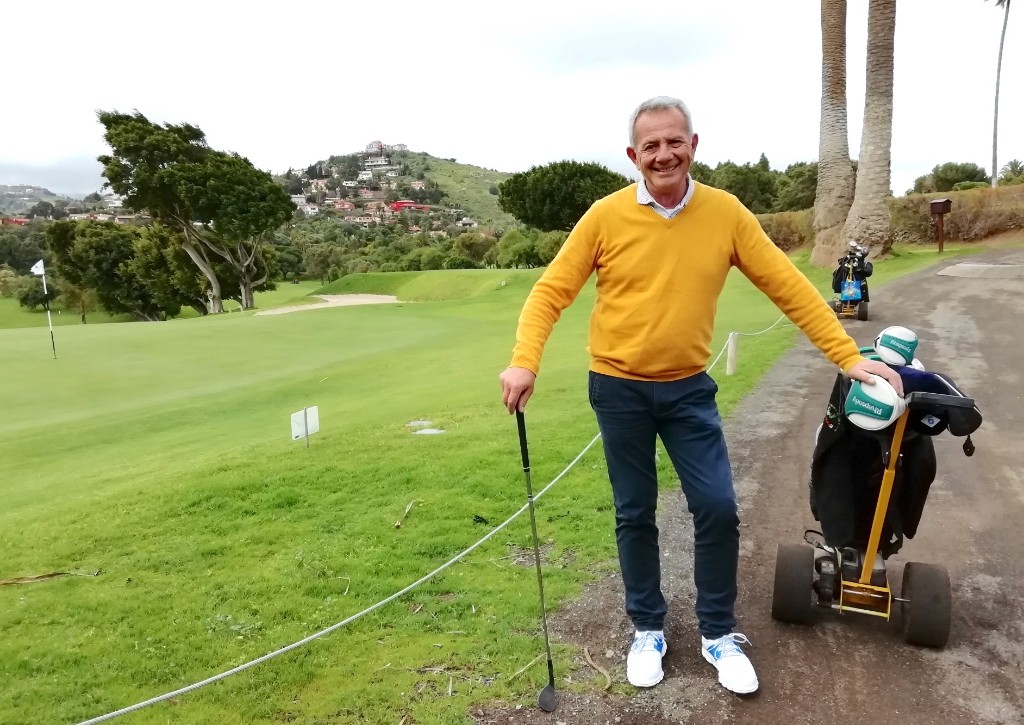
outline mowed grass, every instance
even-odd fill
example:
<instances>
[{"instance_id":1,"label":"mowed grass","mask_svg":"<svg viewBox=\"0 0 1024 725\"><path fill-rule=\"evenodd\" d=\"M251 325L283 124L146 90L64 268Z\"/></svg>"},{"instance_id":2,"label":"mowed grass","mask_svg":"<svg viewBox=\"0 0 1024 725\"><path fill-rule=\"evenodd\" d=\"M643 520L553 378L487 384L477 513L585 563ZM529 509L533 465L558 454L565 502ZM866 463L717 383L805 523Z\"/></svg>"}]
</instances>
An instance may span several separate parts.
<instances>
[{"instance_id":1,"label":"mowed grass","mask_svg":"<svg viewBox=\"0 0 1024 725\"><path fill-rule=\"evenodd\" d=\"M331 289L448 300L314 310L275 316L228 315L162 323L72 326L61 329L58 361L35 329L0 330L0 552L0 579L60 572L86 574L0 588L0 723L78 722L198 681L305 637L391 595L474 543L525 503L515 423L500 407L497 374L507 363L522 302L541 270L490 270L351 277ZM525 515L457 565L398 600L319 640L220 682L128 715L132 723L315 723L466 723L472 705L496 700L530 707L547 676L542 662L514 679L510 677L542 652L528 521ZM538 503L548 601L553 608L614 563L613 514L599 445ZM535 490L557 475L597 433L586 399L586 329L594 294L592 282L563 316L547 346L539 386L527 415ZM725 414L793 340L796 330L784 326L744 343L740 375L715 370ZM720 349L729 331L757 331L773 323L780 313L737 272L720 300L714 350ZM289 415L308 405L319 405L321 429L308 447L289 438ZM879 264L878 281L937 261L924 251ZM413 435L406 423L424 418L448 432L438 436ZM558 673L571 668L572 648L555 644ZM410 502L415 502L400 528L394 526ZM662 485L676 485L665 468Z\"/></svg>"}]
</instances>

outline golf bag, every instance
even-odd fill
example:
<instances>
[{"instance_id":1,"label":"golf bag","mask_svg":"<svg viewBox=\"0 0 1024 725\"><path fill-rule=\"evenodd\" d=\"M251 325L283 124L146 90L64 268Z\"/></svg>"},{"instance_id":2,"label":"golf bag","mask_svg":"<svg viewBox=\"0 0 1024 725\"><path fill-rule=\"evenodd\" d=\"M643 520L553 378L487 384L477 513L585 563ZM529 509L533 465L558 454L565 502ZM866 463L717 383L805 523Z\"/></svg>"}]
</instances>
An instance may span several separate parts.
<instances>
[{"instance_id":1,"label":"golf bag","mask_svg":"<svg viewBox=\"0 0 1024 725\"><path fill-rule=\"evenodd\" d=\"M861 248L852 249L843 257L838 260L837 267L832 276L832 291L840 294L842 300L870 302L867 279L873 272L873 264L866 259L866 251Z\"/></svg>"},{"instance_id":2,"label":"golf bag","mask_svg":"<svg viewBox=\"0 0 1024 725\"><path fill-rule=\"evenodd\" d=\"M840 373L833 387L822 423L816 432L810 479L810 506L814 518L820 522L826 545L866 550L895 424L879 431L864 430L851 423L844 413L844 404L852 382ZM937 465L932 437L947 430L955 436L966 436L964 451L970 456L974 449L969 435L981 425L981 415L976 407L962 408L937 407L933 410L914 409L909 414L879 548L884 559L899 551L905 538L913 538L917 532L930 487L936 477ZM905 393L924 392L965 397L948 377L907 366L889 365L901 375Z\"/></svg>"}]
</instances>

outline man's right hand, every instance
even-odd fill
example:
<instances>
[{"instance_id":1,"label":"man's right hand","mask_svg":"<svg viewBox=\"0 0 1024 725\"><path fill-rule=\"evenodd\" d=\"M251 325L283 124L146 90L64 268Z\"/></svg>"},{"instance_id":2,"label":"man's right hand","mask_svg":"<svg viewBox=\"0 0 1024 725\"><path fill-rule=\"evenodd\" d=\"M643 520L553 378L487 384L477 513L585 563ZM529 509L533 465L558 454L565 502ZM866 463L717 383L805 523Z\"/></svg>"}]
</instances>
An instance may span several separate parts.
<instances>
[{"instance_id":1,"label":"man's right hand","mask_svg":"<svg viewBox=\"0 0 1024 725\"><path fill-rule=\"evenodd\" d=\"M513 414L517 411L524 411L528 400L531 396L535 387L536 374L529 369L518 367L509 367L500 374L499 378L502 390L502 401L509 413Z\"/></svg>"}]
</instances>

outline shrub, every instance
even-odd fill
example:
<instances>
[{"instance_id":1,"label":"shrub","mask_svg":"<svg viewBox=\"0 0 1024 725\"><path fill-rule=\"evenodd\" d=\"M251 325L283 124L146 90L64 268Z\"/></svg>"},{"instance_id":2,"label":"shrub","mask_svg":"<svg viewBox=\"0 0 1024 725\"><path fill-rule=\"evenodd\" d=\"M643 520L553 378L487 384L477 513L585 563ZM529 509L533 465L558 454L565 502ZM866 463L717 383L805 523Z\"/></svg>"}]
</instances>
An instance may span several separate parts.
<instances>
[{"instance_id":1,"label":"shrub","mask_svg":"<svg viewBox=\"0 0 1024 725\"><path fill-rule=\"evenodd\" d=\"M814 237L812 224L813 218L813 209L806 210L756 215L762 228L770 239L783 251L790 251L798 248L812 241Z\"/></svg>"},{"instance_id":2,"label":"shrub","mask_svg":"<svg viewBox=\"0 0 1024 725\"><path fill-rule=\"evenodd\" d=\"M990 186L987 182L973 181L962 181L953 185L952 190L955 191L962 191L971 189L986 188Z\"/></svg>"}]
</instances>

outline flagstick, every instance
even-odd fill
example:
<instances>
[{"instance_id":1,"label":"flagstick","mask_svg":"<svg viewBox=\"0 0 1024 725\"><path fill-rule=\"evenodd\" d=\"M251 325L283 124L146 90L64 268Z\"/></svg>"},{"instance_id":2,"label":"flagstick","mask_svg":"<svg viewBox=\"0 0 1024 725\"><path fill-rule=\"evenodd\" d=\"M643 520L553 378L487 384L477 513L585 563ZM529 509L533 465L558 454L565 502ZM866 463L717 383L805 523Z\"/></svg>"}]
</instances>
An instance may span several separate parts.
<instances>
[{"instance_id":1,"label":"flagstick","mask_svg":"<svg viewBox=\"0 0 1024 725\"><path fill-rule=\"evenodd\" d=\"M46 310L51 341L51 347L52 345L54 359L57 359L55 348L55 341L53 331L51 314L48 302L48 295L45 274L43 274L42 279L44 291L44 305Z\"/></svg>"}]
</instances>

